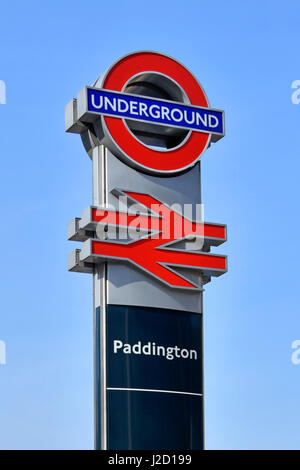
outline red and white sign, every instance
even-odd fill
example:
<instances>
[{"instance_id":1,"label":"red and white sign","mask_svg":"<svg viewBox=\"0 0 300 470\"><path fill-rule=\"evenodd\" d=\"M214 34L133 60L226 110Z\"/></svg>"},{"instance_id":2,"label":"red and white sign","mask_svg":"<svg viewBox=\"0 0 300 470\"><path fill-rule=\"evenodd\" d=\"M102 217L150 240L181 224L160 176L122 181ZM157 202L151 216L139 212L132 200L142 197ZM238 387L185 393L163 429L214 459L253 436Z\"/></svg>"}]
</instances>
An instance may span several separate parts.
<instances>
[{"instance_id":1,"label":"red and white sign","mask_svg":"<svg viewBox=\"0 0 300 470\"><path fill-rule=\"evenodd\" d=\"M144 170L161 174L170 174L179 172L193 166L208 146L211 138L210 134L192 131L187 138L175 148L162 151L151 147L144 144L133 135L122 118L102 116L102 122L105 132L128 161ZM159 74L176 83L184 92L190 104L209 108L209 103L204 91L193 75L182 65L174 59L162 54L153 52L135 52L121 59L110 68L103 79L102 89L124 92L129 81L134 77L142 74L151 73Z\"/></svg>"},{"instance_id":2,"label":"red and white sign","mask_svg":"<svg viewBox=\"0 0 300 470\"><path fill-rule=\"evenodd\" d=\"M153 192L166 201L164 191L169 191L168 184L164 185L164 177L184 178L194 171L179 174L195 165L212 140L216 141L224 135L224 111L211 109L204 90L189 70L177 61L163 54L149 51L142 51L129 54L119 60L90 87L85 87L78 95L77 100L72 100L67 107L66 129L70 132L80 133L86 149L95 161L94 179L105 194L109 191L106 179L113 179L115 185L131 189L123 193L146 208L145 215L140 215L111 211L107 208L90 208L90 218L88 224L104 224L121 228L131 228L137 223L143 233L138 239L124 241L120 237L116 240L99 238L97 231L81 224L78 228L76 220L70 225L76 229L71 239L84 241L79 260L75 257L70 269L90 270L89 263L99 263L103 259L129 262L173 288L197 289L212 276L218 276L227 271L227 256L213 254L209 252L211 245L218 245L226 240L226 226L200 223L183 216L152 196ZM191 252L183 243L180 248L174 244L191 236L204 240L205 245ZM200 180L191 176L183 180L188 189L190 183L199 189L191 199L196 203L200 192ZM203 275L198 284L182 273L188 270L197 270ZM147 180L149 194L142 194L144 180L139 178L139 172L148 173ZM173 194L170 199L179 204L182 193L171 185ZM163 212L163 216L153 215L155 205L159 205ZM125 164L133 168L113 164L115 158L121 159ZM99 158L98 148L109 149ZM182 126L177 123L183 119L188 126ZM99 162L103 165L100 182ZM184 233L180 230L184 224ZM153 213L150 217L149 207ZM165 189L160 193L160 187ZM154 108L158 114L154 115Z\"/></svg>"},{"instance_id":3,"label":"red and white sign","mask_svg":"<svg viewBox=\"0 0 300 470\"><path fill-rule=\"evenodd\" d=\"M151 210L151 214L137 215L124 212L118 212L104 208L91 207L85 228L92 223L97 223L108 227L113 226L121 228L137 228L146 233L137 240L132 240L128 243L123 241L90 239L85 242L85 246L82 251L83 255L82 261L90 261L97 262L101 258L105 260L120 260L131 263L170 286L175 288L196 289L200 287L184 275L175 271L178 268L192 269L208 276L219 276L227 271L227 258L223 255L216 255L209 253L177 249L171 246L180 240L185 240L190 236L202 239L210 245L226 242L226 226L218 224L194 222L176 212L150 195L125 191L123 194Z\"/></svg>"}]
</instances>

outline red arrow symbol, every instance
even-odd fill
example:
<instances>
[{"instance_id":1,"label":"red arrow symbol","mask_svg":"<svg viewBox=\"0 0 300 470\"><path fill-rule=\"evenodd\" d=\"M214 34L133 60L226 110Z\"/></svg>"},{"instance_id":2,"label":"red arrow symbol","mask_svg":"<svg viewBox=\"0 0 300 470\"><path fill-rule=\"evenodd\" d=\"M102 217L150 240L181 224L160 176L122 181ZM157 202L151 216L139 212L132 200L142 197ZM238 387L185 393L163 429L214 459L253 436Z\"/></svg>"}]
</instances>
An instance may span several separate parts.
<instances>
[{"instance_id":1,"label":"red arrow symbol","mask_svg":"<svg viewBox=\"0 0 300 470\"><path fill-rule=\"evenodd\" d=\"M127 196L153 211L148 215L142 214L138 215L93 208L92 213L92 220L103 224L127 227L138 227L149 232L146 238L132 241L126 244L118 242L91 240L91 255L108 259L118 259L129 261L172 287L196 289L198 286L183 275L174 271L171 267L195 269L208 275L220 275L227 271L227 260L226 256L208 253L182 250L167 246L183 238L193 236L207 240L212 244L219 244L226 241L226 226L222 225L195 222L188 219L154 198L150 195L130 192L124 192Z\"/></svg>"}]
</instances>

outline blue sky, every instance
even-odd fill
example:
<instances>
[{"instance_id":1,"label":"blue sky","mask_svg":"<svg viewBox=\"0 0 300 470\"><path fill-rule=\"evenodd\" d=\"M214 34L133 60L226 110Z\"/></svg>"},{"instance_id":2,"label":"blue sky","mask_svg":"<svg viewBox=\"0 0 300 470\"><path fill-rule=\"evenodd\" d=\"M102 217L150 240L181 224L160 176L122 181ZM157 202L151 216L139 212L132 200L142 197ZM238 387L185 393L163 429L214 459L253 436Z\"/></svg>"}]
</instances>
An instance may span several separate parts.
<instances>
[{"instance_id":1,"label":"blue sky","mask_svg":"<svg viewBox=\"0 0 300 470\"><path fill-rule=\"evenodd\" d=\"M201 82L213 107L225 110L227 136L204 154L202 168L203 199L206 220L227 224L229 241L218 250L229 255L229 272L205 287L205 348L206 444L208 449L300 449L300 367L291 363L291 343L300 337L299 279L297 241L300 224L298 216L300 156L299 136L300 106L291 103L291 82L300 78L299 59L299 2L223 1L153 1L148 4L135 0L86 3L75 1L29 2L2 2L0 18L0 77L7 85L7 105L0 105L1 206L0 339L7 344L7 364L0 367L0 449L88 449L93 447L92 330L92 281L89 275L67 273L67 254L73 248L66 236L66 223L91 203L91 165L78 136L64 134L64 106L83 86L91 84L111 63L124 54L141 49L157 50L175 57L189 68Z\"/></svg>"}]
</instances>

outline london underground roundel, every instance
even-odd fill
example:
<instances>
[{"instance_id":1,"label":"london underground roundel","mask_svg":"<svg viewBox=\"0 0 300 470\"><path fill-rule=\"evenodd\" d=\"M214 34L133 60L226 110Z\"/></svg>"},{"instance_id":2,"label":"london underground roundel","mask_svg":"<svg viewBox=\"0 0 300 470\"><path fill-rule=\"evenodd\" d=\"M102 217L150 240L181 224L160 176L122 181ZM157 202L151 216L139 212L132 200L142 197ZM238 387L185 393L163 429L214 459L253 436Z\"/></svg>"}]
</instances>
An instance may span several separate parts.
<instances>
[{"instance_id":1,"label":"london underground roundel","mask_svg":"<svg viewBox=\"0 0 300 470\"><path fill-rule=\"evenodd\" d=\"M146 52L134 52L118 60L94 86L84 88L84 106L80 104L83 120L88 116L90 122L100 116L101 128L97 135L109 149L126 163L144 172L165 175L178 173L193 166L208 146L212 138L215 141L224 136L224 112L210 108L208 100L202 87L190 72L176 60L160 53ZM160 138L172 145L154 145Z\"/></svg>"}]
</instances>

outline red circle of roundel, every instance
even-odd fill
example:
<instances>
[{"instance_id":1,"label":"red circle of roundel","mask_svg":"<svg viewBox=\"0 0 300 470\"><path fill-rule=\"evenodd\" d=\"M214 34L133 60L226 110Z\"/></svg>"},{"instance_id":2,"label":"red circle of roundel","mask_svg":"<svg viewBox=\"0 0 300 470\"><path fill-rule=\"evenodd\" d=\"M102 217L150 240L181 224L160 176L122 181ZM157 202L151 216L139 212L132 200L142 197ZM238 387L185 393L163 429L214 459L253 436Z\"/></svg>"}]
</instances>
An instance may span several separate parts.
<instances>
[{"instance_id":1,"label":"red circle of roundel","mask_svg":"<svg viewBox=\"0 0 300 470\"><path fill-rule=\"evenodd\" d=\"M195 132L191 132L190 137L179 147L166 152L156 151L140 143L128 130L122 119L114 117L105 116L103 119L112 138L123 153L137 164L145 169L159 173L168 173L177 172L191 166L199 157L206 148L209 142L210 134ZM191 104L205 107L209 106L206 96L200 85L190 72L183 66L173 59L159 53L149 52L136 52L125 57L118 61L108 72L104 80L102 88L121 92L130 78L137 74L148 72L158 72L169 77L179 84L190 100Z\"/></svg>"}]
</instances>

